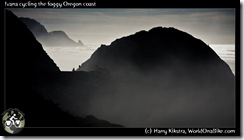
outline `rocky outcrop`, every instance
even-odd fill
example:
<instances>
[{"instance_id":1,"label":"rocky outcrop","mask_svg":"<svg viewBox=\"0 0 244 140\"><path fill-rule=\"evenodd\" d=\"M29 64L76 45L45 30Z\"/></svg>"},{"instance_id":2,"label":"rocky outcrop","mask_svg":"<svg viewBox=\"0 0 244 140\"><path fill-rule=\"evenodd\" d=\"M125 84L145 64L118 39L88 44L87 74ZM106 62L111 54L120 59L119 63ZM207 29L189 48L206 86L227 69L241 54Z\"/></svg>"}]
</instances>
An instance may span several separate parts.
<instances>
[{"instance_id":1,"label":"rocky outcrop","mask_svg":"<svg viewBox=\"0 0 244 140\"><path fill-rule=\"evenodd\" d=\"M80 46L84 46L84 45L80 39L78 42L79 47Z\"/></svg>"},{"instance_id":2,"label":"rocky outcrop","mask_svg":"<svg viewBox=\"0 0 244 140\"><path fill-rule=\"evenodd\" d=\"M167 28L157 27L147 31L141 31L129 36L123 37L114 41L109 46L103 45L95 51L89 60L82 64L78 71L103 71L110 74L113 80L111 87L113 91L111 102L121 104L116 106L109 101L100 99L96 102L103 102L103 104L99 104L100 108L106 108L102 110L104 114L109 114L108 110L113 110L115 114L119 114L119 116L123 116L118 123L128 126L161 127L159 126L170 127L233 127L235 124L235 78L228 65L207 45L202 41L182 31L172 28ZM113 118L107 116L106 120L113 120ZM103 95L106 100L110 96Z\"/></svg>"}]
</instances>

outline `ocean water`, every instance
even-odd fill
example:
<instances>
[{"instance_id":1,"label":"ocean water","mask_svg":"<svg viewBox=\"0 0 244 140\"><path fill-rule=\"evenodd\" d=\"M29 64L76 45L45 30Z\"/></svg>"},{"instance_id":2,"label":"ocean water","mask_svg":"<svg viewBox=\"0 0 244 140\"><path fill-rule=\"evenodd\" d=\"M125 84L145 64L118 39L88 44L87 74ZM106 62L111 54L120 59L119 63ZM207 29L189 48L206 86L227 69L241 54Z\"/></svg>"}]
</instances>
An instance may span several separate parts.
<instances>
[{"instance_id":1,"label":"ocean water","mask_svg":"<svg viewBox=\"0 0 244 140\"><path fill-rule=\"evenodd\" d=\"M73 68L77 69L81 64L90 58L90 57L99 46L100 45L85 45L87 46L79 47L80 46L74 47L43 47L44 49L48 54L51 57L61 70L62 71L72 71ZM235 45L233 44L210 44L209 46L219 55L221 59L225 61L230 67L233 73L235 74Z\"/></svg>"},{"instance_id":2,"label":"ocean water","mask_svg":"<svg viewBox=\"0 0 244 140\"><path fill-rule=\"evenodd\" d=\"M80 46L74 47L43 47L44 49L47 53L54 61L60 69L62 71L72 71L73 68L77 69L79 66L80 65L87 60L88 60L93 53L99 46L93 45L90 45L81 47Z\"/></svg>"}]
</instances>

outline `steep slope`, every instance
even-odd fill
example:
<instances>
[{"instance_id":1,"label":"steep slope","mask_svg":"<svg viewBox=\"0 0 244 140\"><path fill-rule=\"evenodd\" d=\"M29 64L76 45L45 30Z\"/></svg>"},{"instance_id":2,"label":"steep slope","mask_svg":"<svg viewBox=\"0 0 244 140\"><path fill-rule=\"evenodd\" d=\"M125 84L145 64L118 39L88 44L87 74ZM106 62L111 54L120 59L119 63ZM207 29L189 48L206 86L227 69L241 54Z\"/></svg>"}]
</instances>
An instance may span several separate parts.
<instances>
[{"instance_id":1,"label":"steep slope","mask_svg":"<svg viewBox=\"0 0 244 140\"><path fill-rule=\"evenodd\" d=\"M6 38L5 47L6 59L5 72L6 76L5 99L6 109L11 108L17 108L25 114L26 124L27 127L62 127L69 126L76 127L80 126L89 127L115 127L122 126L92 117L82 118L71 115L69 111L65 111L61 110L57 102L54 103L52 99L47 97L51 94L55 94L55 98L61 98L60 89L65 89L69 87L68 83L72 80L72 73L68 73L66 77L59 69L50 57L46 53L43 49L40 43L36 40L34 36L24 23L22 23L11 11L7 10L5 11L6 19ZM23 135L28 135L28 131L27 129ZM81 81L85 74L81 73ZM88 76L87 80L89 80Z\"/></svg>"},{"instance_id":2,"label":"steep slope","mask_svg":"<svg viewBox=\"0 0 244 140\"><path fill-rule=\"evenodd\" d=\"M47 30L41 23L36 21L36 20L28 18L20 17L20 19L25 25L26 23L26 25L31 32L33 33L36 38L39 38L41 36L46 36L48 35L48 31Z\"/></svg>"},{"instance_id":3,"label":"steep slope","mask_svg":"<svg viewBox=\"0 0 244 140\"><path fill-rule=\"evenodd\" d=\"M235 123L235 78L228 65L208 46L203 42L186 33L173 28L166 28L159 27L146 31L141 31L135 34L115 40L110 46L103 45L98 49L94 53L89 60L82 64L78 71L103 71L110 74L112 78L111 90L106 89L107 94L96 100L95 104L100 107L99 111L94 108L90 109L96 112L103 112L103 114L98 113L93 115L104 118L110 121L117 121L115 117L110 117L112 111L116 117L123 116L117 122L125 126L164 127L234 127Z\"/></svg>"},{"instance_id":4,"label":"steep slope","mask_svg":"<svg viewBox=\"0 0 244 140\"><path fill-rule=\"evenodd\" d=\"M21 21L23 22L34 35L37 39L39 41L45 46L48 47L56 46L57 47L62 47L79 46L83 46L81 43L77 42L76 42L67 36L67 34L63 31L55 31L47 32L46 28L40 23L37 21L33 19L28 18L20 17Z\"/></svg>"},{"instance_id":5,"label":"steep slope","mask_svg":"<svg viewBox=\"0 0 244 140\"><path fill-rule=\"evenodd\" d=\"M59 69L54 62L47 54L43 49L40 43L36 40L34 36L19 19L16 19L16 16L12 14L13 13L7 11L6 14L6 45L7 45L6 49L8 62L7 65L8 71L12 71L28 73L33 73L37 71L41 72L46 71L60 71Z\"/></svg>"}]
</instances>

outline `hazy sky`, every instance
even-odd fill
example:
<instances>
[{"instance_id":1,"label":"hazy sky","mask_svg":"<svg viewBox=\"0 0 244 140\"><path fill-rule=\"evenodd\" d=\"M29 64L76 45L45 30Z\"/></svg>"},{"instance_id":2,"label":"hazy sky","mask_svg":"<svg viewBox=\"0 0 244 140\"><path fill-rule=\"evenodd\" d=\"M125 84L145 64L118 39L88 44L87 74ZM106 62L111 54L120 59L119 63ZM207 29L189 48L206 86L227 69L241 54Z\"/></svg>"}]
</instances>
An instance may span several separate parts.
<instances>
[{"instance_id":1,"label":"hazy sky","mask_svg":"<svg viewBox=\"0 0 244 140\"><path fill-rule=\"evenodd\" d=\"M164 8L160 9L143 9L139 8L135 9L85 9L18 9L9 9L12 11L19 17L29 17L35 19L44 25L48 31L59 30L65 31L69 37L76 41L81 40L85 44L92 44L96 45L105 44L109 45L113 41L118 38L132 34L141 30L148 30L156 26L170 27L174 27L189 33L195 37L200 39L209 44L235 44L235 9L225 9L221 8L217 9L167 9Z\"/></svg>"}]
</instances>

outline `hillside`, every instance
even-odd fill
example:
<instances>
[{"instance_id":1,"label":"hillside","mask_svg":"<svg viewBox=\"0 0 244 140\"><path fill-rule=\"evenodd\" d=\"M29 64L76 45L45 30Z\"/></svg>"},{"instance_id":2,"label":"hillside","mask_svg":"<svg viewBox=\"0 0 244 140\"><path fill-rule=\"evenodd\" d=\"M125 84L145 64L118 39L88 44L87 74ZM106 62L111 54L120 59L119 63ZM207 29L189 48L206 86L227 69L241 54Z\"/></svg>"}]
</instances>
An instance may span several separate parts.
<instances>
[{"instance_id":1,"label":"hillside","mask_svg":"<svg viewBox=\"0 0 244 140\"><path fill-rule=\"evenodd\" d=\"M21 20L28 28L34 35L41 44L46 47L66 47L77 46L81 46L85 45L79 40L78 42L76 42L69 37L68 36L64 31L60 31L62 30L48 32L46 28L39 22L33 19L28 18L20 17Z\"/></svg>"}]
</instances>

